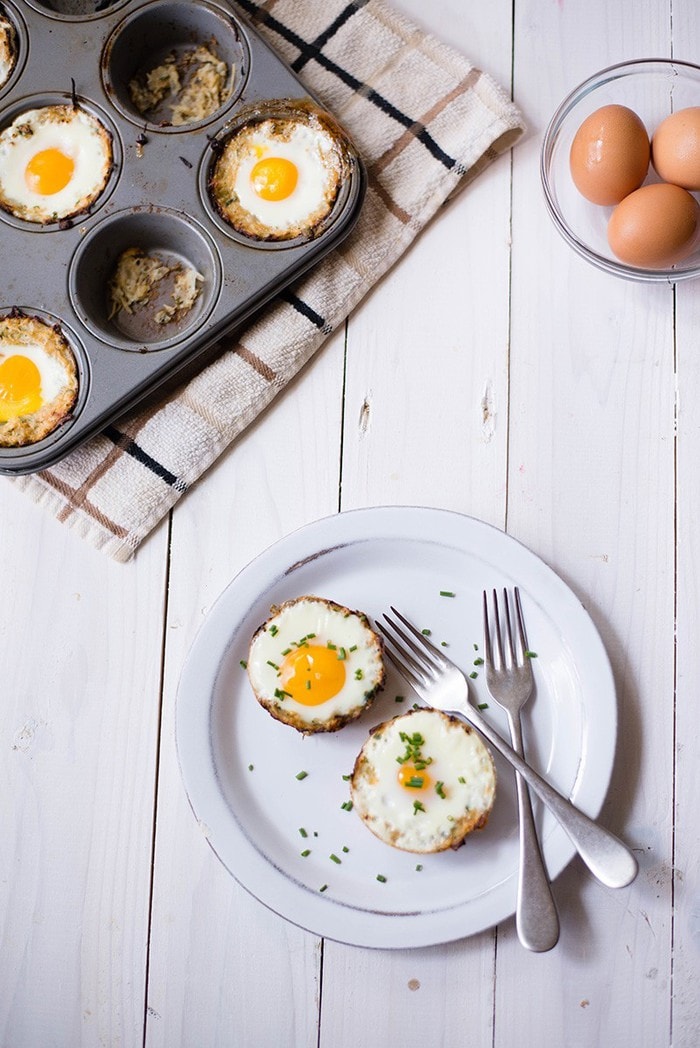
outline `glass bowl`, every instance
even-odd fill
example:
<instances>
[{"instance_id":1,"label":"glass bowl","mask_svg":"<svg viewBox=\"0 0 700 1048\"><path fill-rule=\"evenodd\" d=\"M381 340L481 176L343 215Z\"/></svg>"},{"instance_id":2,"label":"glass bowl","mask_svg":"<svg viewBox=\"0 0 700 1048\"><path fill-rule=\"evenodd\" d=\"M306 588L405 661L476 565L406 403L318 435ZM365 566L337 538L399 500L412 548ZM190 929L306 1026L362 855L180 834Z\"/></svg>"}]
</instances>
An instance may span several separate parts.
<instances>
[{"instance_id":1,"label":"glass bowl","mask_svg":"<svg viewBox=\"0 0 700 1048\"><path fill-rule=\"evenodd\" d=\"M574 135L587 116L604 105L619 104L629 107L642 119L650 136L665 117L682 108L700 105L700 66L674 60L650 59L623 63L608 67L590 77L565 98L551 119L544 136L541 154L541 176L548 210L558 230L573 249L595 266L615 275L638 281L673 282L700 276L700 236L692 253L683 261L666 268L640 268L621 262L612 252L607 241L607 226L613 208L591 203L578 192L572 180L569 165L569 154ZM643 185L661 181L651 165ZM700 202L700 194L694 193L695 198Z\"/></svg>"}]
</instances>

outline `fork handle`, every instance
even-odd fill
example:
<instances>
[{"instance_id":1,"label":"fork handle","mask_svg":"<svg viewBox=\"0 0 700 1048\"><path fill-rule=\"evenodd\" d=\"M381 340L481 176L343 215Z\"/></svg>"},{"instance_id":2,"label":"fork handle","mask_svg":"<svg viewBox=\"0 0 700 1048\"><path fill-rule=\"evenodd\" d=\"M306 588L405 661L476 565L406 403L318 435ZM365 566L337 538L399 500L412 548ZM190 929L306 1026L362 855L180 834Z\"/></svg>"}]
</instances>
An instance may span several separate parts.
<instances>
[{"instance_id":1,"label":"fork handle","mask_svg":"<svg viewBox=\"0 0 700 1048\"><path fill-rule=\"evenodd\" d=\"M583 813L532 769L498 733L469 705L467 709L462 708L462 714L516 770L555 816L567 833L582 859L596 878L607 887L623 888L633 881L638 871L638 864L632 852L617 838Z\"/></svg>"},{"instance_id":2,"label":"fork handle","mask_svg":"<svg viewBox=\"0 0 700 1048\"><path fill-rule=\"evenodd\" d=\"M553 948L558 941L560 930L558 914L537 836L528 787L520 773L516 771L516 780L519 821L520 860L516 912L516 927L521 945L534 952L545 952ZM508 712L508 717L513 748L519 756L523 755L522 734L519 715Z\"/></svg>"}]
</instances>

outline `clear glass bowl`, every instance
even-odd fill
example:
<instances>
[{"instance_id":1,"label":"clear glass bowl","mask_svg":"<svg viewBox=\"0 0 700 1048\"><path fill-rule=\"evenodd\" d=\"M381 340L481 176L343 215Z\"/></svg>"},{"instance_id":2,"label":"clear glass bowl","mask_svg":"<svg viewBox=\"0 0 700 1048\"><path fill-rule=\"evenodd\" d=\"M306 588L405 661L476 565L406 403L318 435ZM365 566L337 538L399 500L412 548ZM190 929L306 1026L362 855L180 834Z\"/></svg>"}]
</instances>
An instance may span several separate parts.
<instances>
[{"instance_id":1,"label":"clear glass bowl","mask_svg":"<svg viewBox=\"0 0 700 1048\"><path fill-rule=\"evenodd\" d=\"M622 262L612 253L607 240L607 226L613 208L591 203L578 192L572 180L569 165L569 154L574 135L587 116L606 104L622 104L635 111L644 123L650 136L665 117L682 108L700 105L700 66L673 60L651 59L623 63L606 68L590 77L565 98L550 121L544 136L541 155L541 176L548 209L557 229L574 250L594 265L617 276L640 281L673 282L700 276L700 236L691 255L672 267L655 269L635 267ZM645 184L661 181L650 165Z\"/></svg>"}]
</instances>

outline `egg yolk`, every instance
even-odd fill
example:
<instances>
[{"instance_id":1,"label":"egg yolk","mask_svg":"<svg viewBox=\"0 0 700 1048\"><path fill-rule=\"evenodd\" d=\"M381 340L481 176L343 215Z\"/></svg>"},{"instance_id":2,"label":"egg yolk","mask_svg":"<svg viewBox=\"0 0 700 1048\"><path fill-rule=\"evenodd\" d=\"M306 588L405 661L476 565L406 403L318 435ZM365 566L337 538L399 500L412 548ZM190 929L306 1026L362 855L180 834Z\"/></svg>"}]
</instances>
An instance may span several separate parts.
<instances>
[{"instance_id":1,"label":"egg yolk","mask_svg":"<svg viewBox=\"0 0 700 1048\"><path fill-rule=\"evenodd\" d=\"M256 163L251 172L251 182L254 192L262 199L275 202L284 200L292 194L297 184L298 178L298 169L292 161L282 157L266 157Z\"/></svg>"},{"instance_id":2,"label":"egg yolk","mask_svg":"<svg viewBox=\"0 0 700 1048\"><path fill-rule=\"evenodd\" d=\"M41 378L39 370L35 363L27 357L17 354L7 358L0 363L0 422L6 422L17 417L33 414L42 406L41 387Z\"/></svg>"},{"instance_id":3,"label":"egg yolk","mask_svg":"<svg viewBox=\"0 0 700 1048\"><path fill-rule=\"evenodd\" d=\"M32 192L45 196L57 193L68 185L73 175L75 165L73 159L58 149L50 148L36 153L29 161L25 170L25 179L28 187Z\"/></svg>"},{"instance_id":4,"label":"egg yolk","mask_svg":"<svg viewBox=\"0 0 700 1048\"><path fill-rule=\"evenodd\" d=\"M417 769L414 764L405 763L399 768L397 776L400 785L409 791L414 791L419 792L428 789L432 784L432 779L424 769Z\"/></svg>"},{"instance_id":5,"label":"egg yolk","mask_svg":"<svg viewBox=\"0 0 700 1048\"><path fill-rule=\"evenodd\" d=\"M281 686L293 699L301 704L311 706L319 705L331 699L341 691L346 679L346 672L343 660L338 658L337 650L317 645L309 645L294 650L286 656L280 668L281 678Z\"/></svg>"}]
</instances>

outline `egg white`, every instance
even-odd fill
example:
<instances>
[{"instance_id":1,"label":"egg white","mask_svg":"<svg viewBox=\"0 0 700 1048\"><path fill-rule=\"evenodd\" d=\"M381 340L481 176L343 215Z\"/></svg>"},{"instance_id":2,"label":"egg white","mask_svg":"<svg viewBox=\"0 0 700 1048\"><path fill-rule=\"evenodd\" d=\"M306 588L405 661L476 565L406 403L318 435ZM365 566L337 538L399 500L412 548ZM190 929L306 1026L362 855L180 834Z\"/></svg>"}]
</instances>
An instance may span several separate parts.
<instances>
[{"instance_id":1,"label":"egg white","mask_svg":"<svg viewBox=\"0 0 700 1048\"><path fill-rule=\"evenodd\" d=\"M112 160L111 137L99 120L87 111L67 105L55 105L21 113L0 135L0 205L18 217L37 222L46 222L68 217L83 210L98 197L105 187L111 168ZM45 195L33 191L27 184L25 172L30 161L38 152L55 148L73 159L74 171L67 185L56 193Z\"/></svg>"},{"instance_id":2,"label":"egg white","mask_svg":"<svg viewBox=\"0 0 700 1048\"><path fill-rule=\"evenodd\" d=\"M437 710L419 709L379 725L369 737L357 759L351 781L351 793L354 809L373 833L388 844L403 850L419 853L437 852L460 844L468 833L485 825L495 798L496 776L492 757L478 735L466 724ZM416 776L427 775L429 786L425 789L416 789L401 784L399 777L407 746L401 734L422 737L421 753L430 763Z\"/></svg>"},{"instance_id":3,"label":"egg white","mask_svg":"<svg viewBox=\"0 0 700 1048\"><path fill-rule=\"evenodd\" d=\"M247 664L248 675L256 698L274 717L305 733L336 730L361 714L371 702L384 681L383 650L381 640L370 627L364 615L322 598L304 596L281 604L256 632L251 642ZM305 643L328 648L345 667L345 680L341 689L333 696L318 705L307 705L297 701L291 695L279 695L283 688L281 673L287 652L294 652Z\"/></svg>"}]
</instances>

